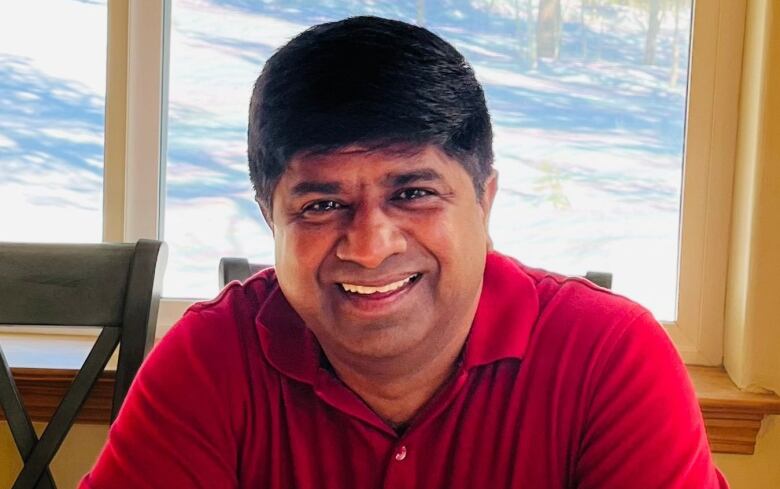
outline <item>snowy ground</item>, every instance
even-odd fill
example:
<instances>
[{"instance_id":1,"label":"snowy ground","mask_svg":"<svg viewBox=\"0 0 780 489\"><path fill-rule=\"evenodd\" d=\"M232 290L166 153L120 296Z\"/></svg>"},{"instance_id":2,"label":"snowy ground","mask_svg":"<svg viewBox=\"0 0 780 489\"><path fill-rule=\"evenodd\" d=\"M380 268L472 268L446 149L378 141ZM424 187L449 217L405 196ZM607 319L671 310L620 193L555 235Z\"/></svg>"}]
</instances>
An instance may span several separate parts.
<instances>
[{"instance_id":1,"label":"snowy ground","mask_svg":"<svg viewBox=\"0 0 780 489\"><path fill-rule=\"evenodd\" d=\"M585 30L579 22L578 0L564 1L564 33L560 60L541 60L535 69L526 60L524 17L519 32L512 2L490 1L426 1L425 25L452 42L469 59L485 89L495 128L495 149L501 187L490 226L497 248L530 264L574 275L593 270L613 272L615 290L648 305L660 319L673 319L676 293L677 249L685 93L684 83L669 87L672 18L666 14L659 44L659 67L640 64L645 34L640 13L627 9L602 10L601 22L592 14ZM358 14L373 14L415 21L417 0L387 2L329 1L173 0L165 238L171 250L164 292L165 296L208 297L216 293L216 267L220 256L246 256L261 262L273 261L272 241L251 198L245 159L246 110L252 84L267 57L281 44L311 24ZM91 33L79 26L104 26L105 7L86 2L54 0L43 3L59 10L51 18L72 20L41 28L43 32L64 31L53 47L22 20L0 21L0 209L0 230L14 229L12 239L98 240L100 236L103 68L82 60L101 60L106 29ZM688 32L681 34L681 81L686 79ZM26 14L40 20L39 10L28 5ZM681 26L689 26L689 11L682 14Z\"/></svg>"}]
</instances>

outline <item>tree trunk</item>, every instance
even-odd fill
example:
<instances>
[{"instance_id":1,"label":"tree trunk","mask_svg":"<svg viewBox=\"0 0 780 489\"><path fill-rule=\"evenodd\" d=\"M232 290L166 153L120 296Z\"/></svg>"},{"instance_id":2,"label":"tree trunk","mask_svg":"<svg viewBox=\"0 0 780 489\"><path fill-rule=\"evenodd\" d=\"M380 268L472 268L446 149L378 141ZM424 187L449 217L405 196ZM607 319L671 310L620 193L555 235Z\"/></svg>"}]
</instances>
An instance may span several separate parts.
<instances>
[{"instance_id":1,"label":"tree trunk","mask_svg":"<svg viewBox=\"0 0 780 489\"><path fill-rule=\"evenodd\" d=\"M648 25L645 46L644 58L643 62L647 65L651 65L655 64L656 47L658 35L660 30L660 15L661 11L660 6L660 0L650 0L650 3L648 11Z\"/></svg>"},{"instance_id":2,"label":"tree trunk","mask_svg":"<svg viewBox=\"0 0 780 489\"><path fill-rule=\"evenodd\" d=\"M590 0L581 0L580 7L580 26L581 48L581 55L584 61L587 57L588 49L588 42L587 38L588 34L587 23L587 12L586 12L590 5Z\"/></svg>"},{"instance_id":3,"label":"tree trunk","mask_svg":"<svg viewBox=\"0 0 780 489\"><path fill-rule=\"evenodd\" d=\"M674 30L672 44L672 63L669 84L671 89L675 88L677 84L679 76L680 47L679 44L679 13L681 0L674 0Z\"/></svg>"},{"instance_id":4,"label":"tree trunk","mask_svg":"<svg viewBox=\"0 0 780 489\"><path fill-rule=\"evenodd\" d=\"M527 0L526 5L526 42L527 56L530 67L535 70L538 66L538 62L535 37L534 31L535 33L533 10L533 0ZM519 4L520 0L516 0L517 10L519 17Z\"/></svg>"},{"instance_id":5,"label":"tree trunk","mask_svg":"<svg viewBox=\"0 0 780 489\"><path fill-rule=\"evenodd\" d=\"M418 26L425 26L425 0L417 0L417 17L416 22Z\"/></svg>"},{"instance_id":6,"label":"tree trunk","mask_svg":"<svg viewBox=\"0 0 780 489\"><path fill-rule=\"evenodd\" d=\"M561 14L561 4L560 0L540 0L536 32L537 56L543 58L558 58L560 44Z\"/></svg>"}]
</instances>

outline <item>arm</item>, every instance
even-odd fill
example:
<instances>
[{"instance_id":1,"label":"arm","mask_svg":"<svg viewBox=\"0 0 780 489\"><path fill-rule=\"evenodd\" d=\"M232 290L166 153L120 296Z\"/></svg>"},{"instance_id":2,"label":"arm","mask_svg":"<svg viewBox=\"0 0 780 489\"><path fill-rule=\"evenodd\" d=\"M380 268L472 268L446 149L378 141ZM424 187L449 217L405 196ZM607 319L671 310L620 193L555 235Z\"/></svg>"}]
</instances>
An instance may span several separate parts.
<instances>
[{"instance_id":1,"label":"arm","mask_svg":"<svg viewBox=\"0 0 780 489\"><path fill-rule=\"evenodd\" d=\"M118 487L149 488L194 488L225 489L237 487L238 431L233 425L240 410L241 396L234 387L240 380L232 376L241 376L240 349L234 332L204 320L198 312L188 312L154 349L139 371L117 418L110 430L108 440L91 472L80 483L80 489L104 489Z\"/></svg>"},{"instance_id":2,"label":"arm","mask_svg":"<svg viewBox=\"0 0 780 489\"><path fill-rule=\"evenodd\" d=\"M594 373L596 379L588 408L587 423L581 444L575 475L578 489L616 489L629 487L636 489L721 489L729 487L713 464L698 402L686 369L674 346L661 326L647 312L631 323L607 345L605 360Z\"/></svg>"}]
</instances>

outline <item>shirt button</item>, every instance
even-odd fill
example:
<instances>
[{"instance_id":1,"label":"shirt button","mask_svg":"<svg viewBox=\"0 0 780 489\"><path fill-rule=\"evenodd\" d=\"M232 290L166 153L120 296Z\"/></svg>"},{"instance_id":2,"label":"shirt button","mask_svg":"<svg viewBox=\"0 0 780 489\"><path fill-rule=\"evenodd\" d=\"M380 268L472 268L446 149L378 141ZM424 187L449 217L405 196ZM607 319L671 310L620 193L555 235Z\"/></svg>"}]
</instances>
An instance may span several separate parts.
<instances>
[{"instance_id":1,"label":"shirt button","mask_svg":"<svg viewBox=\"0 0 780 489\"><path fill-rule=\"evenodd\" d=\"M406 458L407 454L407 450L406 446L401 446L399 450L396 452L395 456L395 460L399 461L403 461Z\"/></svg>"}]
</instances>

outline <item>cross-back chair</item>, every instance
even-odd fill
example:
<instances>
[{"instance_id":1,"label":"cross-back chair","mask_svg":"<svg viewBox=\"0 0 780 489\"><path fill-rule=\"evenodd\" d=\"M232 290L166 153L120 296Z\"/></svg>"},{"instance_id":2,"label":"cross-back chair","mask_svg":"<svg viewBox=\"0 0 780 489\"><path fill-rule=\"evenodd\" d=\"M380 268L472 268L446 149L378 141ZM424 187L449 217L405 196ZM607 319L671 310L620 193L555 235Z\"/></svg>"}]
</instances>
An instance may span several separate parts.
<instances>
[{"instance_id":1,"label":"cross-back chair","mask_svg":"<svg viewBox=\"0 0 780 489\"><path fill-rule=\"evenodd\" d=\"M12 489L56 489L48 466L73 424L87 396L119 344L111 413L111 422L115 418L134 376L153 343L166 251L164 243L152 240L140 240L136 243L98 244L54 244L0 243L0 326L88 326L102 329L93 347L39 439L24 405L5 356L0 347L0 403L24 465Z\"/></svg>"}]
</instances>

